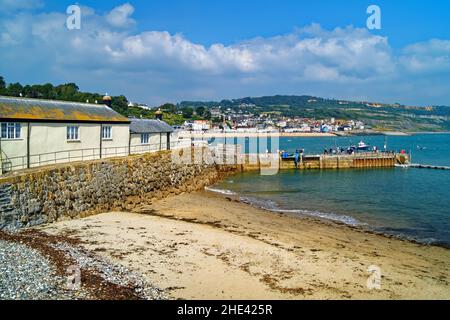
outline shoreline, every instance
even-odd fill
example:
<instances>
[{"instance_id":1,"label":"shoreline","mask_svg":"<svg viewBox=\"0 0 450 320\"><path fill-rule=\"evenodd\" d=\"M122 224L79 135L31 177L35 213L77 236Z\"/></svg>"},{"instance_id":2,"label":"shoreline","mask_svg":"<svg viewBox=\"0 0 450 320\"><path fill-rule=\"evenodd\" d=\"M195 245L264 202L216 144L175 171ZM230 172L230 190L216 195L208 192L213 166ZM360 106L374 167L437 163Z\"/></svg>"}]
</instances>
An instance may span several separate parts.
<instances>
[{"instance_id":1,"label":"shoreline","mask_svg":"<svg viewBox=\"0 0 450 320\"><path fill-rule=\"evenodd\" d=\"M218 193L215 191L209 191L205 190L205 192L210 192L225 199L230 198L243 205L262 210L272 214L280 214L289 216L295 219L306 219L320 224L329 225L339 228L348 228L351 230L369 234L383 237L387 239L392 239L420 246L441 248L450 251L450 245L442 243L434 242L426 243L416 239L409 238L405 235L398 235L385 233L376 230L368 224L362 223L355 225L347 223L343 221L331 219L332 218L310 215L289 211L300 211L298 210L280 209L275 211L267 208L250 203L241 200L241 195L237 194L230 195ZM345 216L353 219L351 216Z\"/></svg>"},{"instance_id":2,"label":"shoreline","mask_svg":"<svg viewBox=\"0 0 450 320\"><path fill-rule=\"evenodd\" d=\"M345 132L323 133L317 133L301 132L295 133L275 132L267 133L245 132L215 132L199 133L183 134L178 137L182 139L198 138L206 139L213 138L251 138L268 136L266 137L286 137L309 138L343 137L360 136L397 136L404 137L423 134L425 135L429 135L450 134L448 131L436 132L424 132L380 131L369 131L367 132Z\"/></svg>"},{"instance_id":3,"label":"shoreline","mask_svg":"<svg viewBox=\"0 0 450 320\"><path fill-rule=\"evenodd\" d=\"M42 232L52 235L65 234L82 243L85 249L99 254L143 275L147 281L168 292L171 298L178 299L450 299L450 250L440 247L425 245L365 231L358 228L313 218L267 211L237 201L230 196L201 191L153 201L151 205L143 206L133 213L117 212L106 213L78 220L65 221L39 228ZM372 290L367 287L370 266L379 266L382 274L380 290Z\"/></svg>"},{"instance_id":4,"label":"shoreline","mask_svg":"<svg viewBox=\"0 0 450 320\"><path fill-rule=\"evenodd\" d=\"M294 218L303 219L309 219L316 222L321 223L334 225L337 227L345 227L367 233L384 237L388 239L394 239L424 246L431 246L450 250L450 244L439 242L430 242L420 241L420 239L415 239L404 234L391 234L376 230L373 226L361 222L352 216L338 215L342 219L334 219L328 216L331 213L319 212L323 214L323 216L311 214L299 212L302 211L306 212L310 210L298 209L285 209L281 208L275 209L268 208L249 201L245 201L242 199L242 195L229 190L210 187L205 187L205 191L224 198L230 198L235 201L247 206L265 211L274 214L281 214L290 216ZM347 219L355 220L358 224L353 224L345 221ZM260 199L254 198L255 201Z\"/></svg>"},{"instance_id":5,"label":"shoreline","mask_svg":"<svg viewBox=\"0 0 450 320\"><path fill-rule=\"evenodd\" d=\"M183 135L183 134L178 137L182 139L195 138L231 138L235 137L239 138L246 137L252 138L253 137L261 137L265 136L272 137L308 137L312 138L325 137L335 137L338 135L331 133L294 133L272 132L268 133L246 132L228 132L230 133L224 132L209 132L207 133L195 133Z\"/></svg>"}]
</instances>

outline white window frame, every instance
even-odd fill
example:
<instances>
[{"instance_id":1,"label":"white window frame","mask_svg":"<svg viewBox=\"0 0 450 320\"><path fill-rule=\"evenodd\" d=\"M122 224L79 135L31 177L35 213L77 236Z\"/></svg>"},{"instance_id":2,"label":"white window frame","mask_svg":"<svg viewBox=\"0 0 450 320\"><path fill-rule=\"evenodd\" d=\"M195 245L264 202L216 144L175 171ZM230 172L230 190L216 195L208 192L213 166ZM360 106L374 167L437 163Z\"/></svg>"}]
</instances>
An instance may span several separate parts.
<instances>
[{"instance_id":1,"label":"white window frame","mask_svg":"<svg viewBox=\"0 0 450 320\"><path fill-rule=\"evenodd\" d=\"M150 134L148 133L141 133L141 144L144 145L148 145L150 141ZM145 141L147 142L144 142Z\"/></svg>"},{"instance_id":2,"label":"white window frame","mask_svg":"<svg viewBox=\"0 0 450 320\"><path fill-rule=\"evenodd\" d=\"M6 140L20 140L21 138L21 123L17 122L5 122L1 123L1 139Z\"/></svg>"},{"instance_id":3,"label":"white window frame","mask_svg":"<svg viewBox=\"0 0 450 320\"><path fill-rule=\"evenodd\" d=\"M112 140L112 126L102 126L102 140Z\"/></svg>"},{"instance_id":4,"label":"white window frame","mask_svg":"<svg viewBox=\"0 0 450 320\"><path fill-rule=\"evenodd\" d=\"M80 140L80 127L76 125L69 125L71 126L67 126L67 128L66 137L68 142L79 142Z\"/></svg>"}]
</instances>

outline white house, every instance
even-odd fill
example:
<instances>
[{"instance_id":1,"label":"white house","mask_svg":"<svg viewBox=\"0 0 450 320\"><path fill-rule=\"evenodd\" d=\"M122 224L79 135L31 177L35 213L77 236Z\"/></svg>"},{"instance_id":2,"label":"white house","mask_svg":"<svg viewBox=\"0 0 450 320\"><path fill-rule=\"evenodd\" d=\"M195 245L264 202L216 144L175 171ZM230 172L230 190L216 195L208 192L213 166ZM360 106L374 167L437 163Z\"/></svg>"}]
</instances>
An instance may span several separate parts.
<instances>
[{"instance_id":1,"label":"white house","mask_svg":"<svg viewBox=\"0 0 450 320\"><path fill-rule=\"evenodd\" d=\"M194 131L204 131L209 130L211 126L210 127L210 122L206 120L195 120L192 125L193 132Z\"/></svg>"},{"instance_id":2,"label":"white house","mask_svg":"<svg viewBox=\"0 0 450 320\"><path fill-rule=\"evenodd\" d=\"M170 149L171 134L174 132L173 128L165 122L160 120L140 119L131 119L130 130L130 153L143 153L151 151L166 150Z\"/></svg>"},{"instance_id":3,"label":"white house","mask_svg":"<svg viewBox=\"0 0 450 320\"><path fill-rule=\"evenodd\" d=\"M35 99L6 97L0 96L0 119L1 125L0 148L2 172L27 168L50 164L82 160L89 160L115 156L128 155L130 134L129 129L130 120L122 116L110 108L111 98L107 96L103 99L105 104L94 104Z\"/></svg>"}]
</instances>

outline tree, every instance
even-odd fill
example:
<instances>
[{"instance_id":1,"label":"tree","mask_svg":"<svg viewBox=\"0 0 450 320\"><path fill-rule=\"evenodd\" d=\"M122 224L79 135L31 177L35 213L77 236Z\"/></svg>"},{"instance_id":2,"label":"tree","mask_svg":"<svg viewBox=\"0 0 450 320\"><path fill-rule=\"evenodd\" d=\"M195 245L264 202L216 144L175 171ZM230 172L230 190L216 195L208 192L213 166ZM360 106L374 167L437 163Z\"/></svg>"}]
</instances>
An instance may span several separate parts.
<instances>
[{"instance_id":1,"label":"tree","mask_svg":"<svg viewBox=\"0 0 450 320\"><path fill-rule=\"evenodd\" d=\"M197 107L196 110L196 114L201 117L203 117L204 114L206 109L205 108L204 106L199 106L201 107Z\"/></svg>"},{"instance_id":2,"label":"tree","mask_svg":"<svg viewBox=\"0 0 450 320\"><path fill-rule=\"evenodd\" d=\"M6 94L10 96L13 96L18 97L21 95L23 88L23 86L19 83L12 83L14 84L9 84L7 88L6 89Z\"/></svg>"},{"instance_id":3,"label":"tree","mask_svg":"<svg viewBox=\"0 0 450 320\"><path fill-rule=\"evenodd\" d=\"M176 106L174 104L168 103L166 103L164 104L159 107L162 111L171 113L175 113L176 111Z\"/></svg>"},{"instance_id":4,"label":"tree","mask_svg":"<svg viewBox=\"0 0 450 320\"><path fill-rule=\"evenodd\" d=\"M79 92L79 87L74 83L68 83L66 84L58 85L58 86L54 88L54 89L57 99L68 101L80 101L75 99L76 94Z\"/></svg>"},{"instance_id":5,"label":"tree","mask_svg":"<svg viewBox=\"0 0 450 320\"><path fill-rule=\"evenodd\" d=\"M206 110L203 115L203 117L207 120L211 120L211 118L212 116L210 111L208 110Z\"/></svg>"},{"instance_id":6,"label":"tree","mask_svg":"<svg viewBox=\"0 0 450 320\"><path fill-rule=\"evenodd\" d=\"M4 91L2 90L6 88L6 83L3 77L1 75L0 78L0 91Z\"/></svg>"},{"instance_id":7,"label":"tree","mask_svg":"<svg viewBox=\"0 0 450 320\"><path fill-rule=\"evenodd\" d=\"M126 97L122 95L120 96L112 97L112 100L111 105L112 109L121 114L125 116L129 116L128 103L128 101Z\"/></svg>"},{"instance_id":8,"label":"tree","mask_svg":"<svg viewBox=\"0 0 450 320\"><path fill-rule=\"evenodd\" d=\"M24 97L33 98L37 98L37 94L34 90L32 86L28 85L27 85L23 87L23 92L22 92Z\"/></svg>"},{"instance_id":9,"label":"tree","mask_svg":"<svg viewBox=\"0 0 450 320\"><path fill-rule=\"evenodd\" d=\"M187 119L188 119L192 118L194 111L192 108L188 107L182 110L183 117Z\"/></svg>"},{"instance_id":10,"label":"tree","mask_svg":"<svg viewBox=\"0 0 450 320\"><path fill-rule=\"evenodd\" d=\"M40 85L39 91L41 94L42 98L47 99L55 99L56 97L56 93L54 92L54 88L52 84L48 83L41 86Z\"/></svg>"}]
</instances>

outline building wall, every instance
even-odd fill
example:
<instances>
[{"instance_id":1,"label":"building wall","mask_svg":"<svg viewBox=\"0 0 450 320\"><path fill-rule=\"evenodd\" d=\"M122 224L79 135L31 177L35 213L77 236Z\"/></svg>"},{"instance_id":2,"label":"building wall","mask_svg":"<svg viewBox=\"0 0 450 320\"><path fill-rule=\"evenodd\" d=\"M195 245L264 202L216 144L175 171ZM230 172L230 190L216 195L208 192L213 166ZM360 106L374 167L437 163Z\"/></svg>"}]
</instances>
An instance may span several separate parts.
<instances>
[{"instance_id":1,"label":"building wall","mask_svg":"<svg viewBox=\"0 0 450 320\"><path fill-rule=\"evenodd\" d=\"M129 124L116 124L112 126L112 140L102 140L102 147L103 151L102 157L105 158L117 156L126 155L128 154L129 138L130 133L129 132Z\"/></svg>"},{"instance_id":2,"label":"building wall","mask_svg":"<svg viewBox=\"0 0 450 320\"><path fill-rule=\"evenodd\" d=\"M100 139L100 124L59 123L34 123L31 125L30 140L30 163L34 166L42 165L87 159L91 160L99 157ZM79 141L67 141L67 126L79 126Z\"/></svg>"},{"instance_id":3,"label":"building wall","mask_svg":"<svg viewBox=\"0 0 450 320\"><path fill-rule=\"evenodd\" d=\"M100 148L101 128L101 124L81 123L30 123L30 166L32 167L74 161L100 159ZM14 170L26 168L27 162L27 123L22 123L20 140L8 140L2 139L1 146L3 152L11 161L13 171ZM106 124L112 127L112 140L102 140L103 157L121 156L128 155L129 131L129 124ZM79 126L79 141L67 141L67 126Z\"/></svg>"},{"instance_id":4,"label":"building wall","mask_svg":"<svg viewBox=\"0 0 450 320\"><path fill-rule=\"evenodd\" d=\"M149 138L149 142L146 146L141 144L141 134L131 133L131 141L130 145L132 154L138 154L147 152L152 151L156 151L160 150L160 143L162 151L167 149L167 133L160 133L162 134L156 133L150 134Z\"/></svg>"},{"instance_id":5,"label":"building wall","mask_svg":"<svg viewBox=\"0 0 450 320\"><path fill-rule=\"evenodd\" d=\"M20 122L21 126L21 139L1 139L0 144L1 151L2 155L2 161L4 161L6 155L9 158L17 158L12 160L13 164L18 166L24 164L26 167L27 160L26 156L27 152L27 143L28 131L26 122Z\"/></svg>"}]
</instances>

